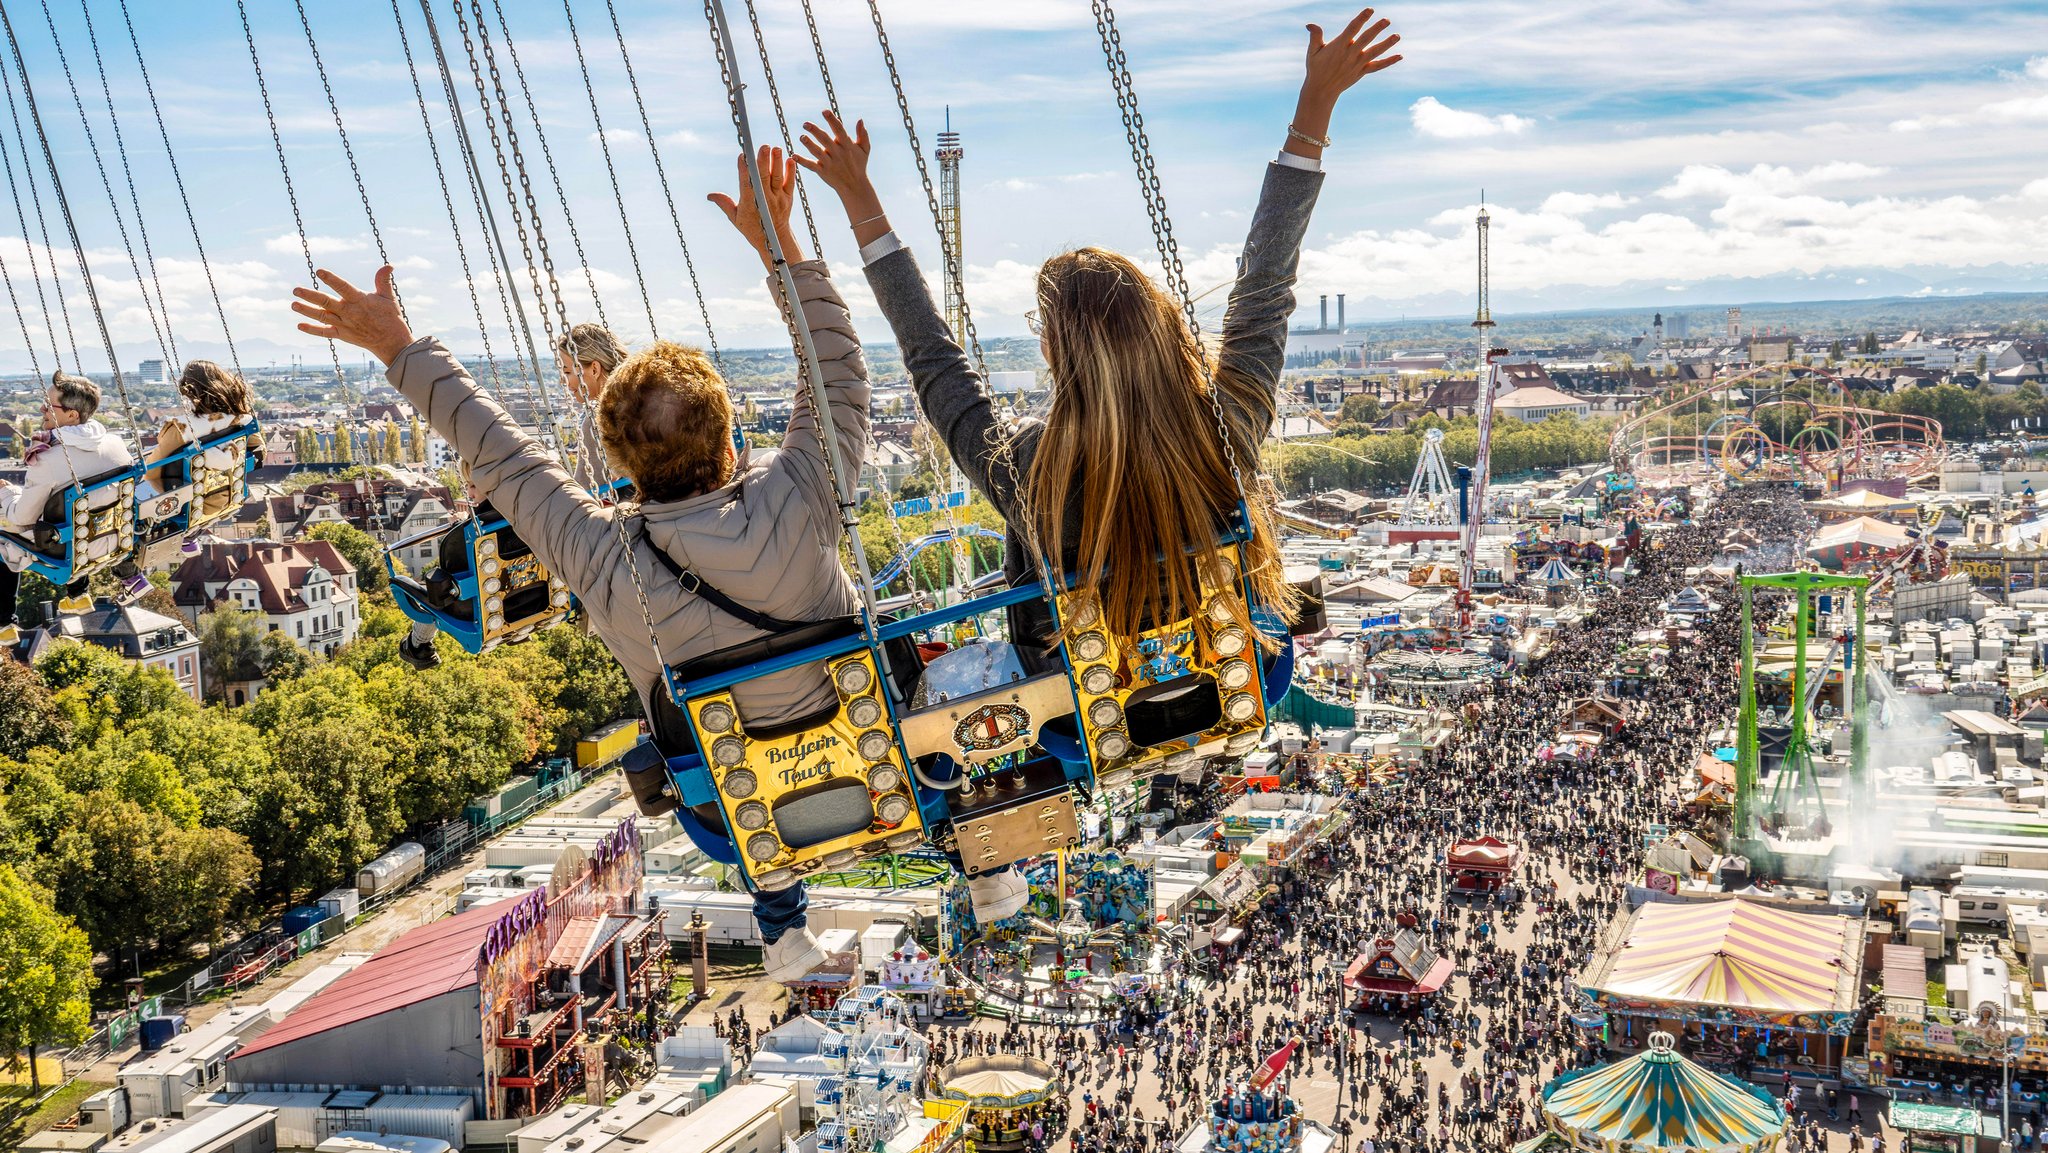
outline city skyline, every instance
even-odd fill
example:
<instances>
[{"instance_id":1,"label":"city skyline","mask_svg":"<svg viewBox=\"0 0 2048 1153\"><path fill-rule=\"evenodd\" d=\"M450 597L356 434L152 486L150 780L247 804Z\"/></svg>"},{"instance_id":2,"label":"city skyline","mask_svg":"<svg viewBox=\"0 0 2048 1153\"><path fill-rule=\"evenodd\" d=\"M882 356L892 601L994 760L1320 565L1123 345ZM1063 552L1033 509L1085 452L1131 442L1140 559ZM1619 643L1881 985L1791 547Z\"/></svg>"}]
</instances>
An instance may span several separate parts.
<instances>
[{"instance_id":1,"label":"city skyline","mask_svg":"<svg viewBox=\"0 0 2048 1153\"><path fill-rule=\"evenodd\" d=\"M1352 321L1456 313L1470 305L1472 220L1484 187L1495 233L1493 285L1501 313L1604 307L1687 308L1746 299L1832 299L2048 287L2048 55L2008 47L2048 44L2048 13L2021 3L1981 5L1964 18L1889 5L1848 14L1829 4L1553 4L1540 9L1463 0L1381 8L1403 35L1403 64L1362 84L1340 109L1298 290L1309 321L1319 294L1345 292ZM968 296L985 336L1021 335L1037 260L1064 247L1097 242L1156 260L1088 6L1071 0L965 7L917 0L882 6L927 157L948 110L963 137ZM1123 4L1120 28L1193 288L1217 316L1264 162L1280 144L1308 19L1337 25L1350 13L1329 5ZM239 22L230 7L130 6L234 333L251 363L327 352L292 330L285 294L306 275ZM417 330L482 351L390 13L371 9L351 23L309 8L322 57ZM780 330L758 266L702 196L732 183L731 129L701 18L634 2L617 7L680 218L722 344L772 347ZM562 7L521 1L504 7L608 319L632 344L649 328ZM260 7L249 13L316 261L365 278L377 254L295 13ZM220 356L225 350L117 5L89 4L179 352ZM573 12L660 334L697 343L704 335L605 10L581 5ZM25 19L15 26L114 337L129 362L158 348L46 26ZM939 267L931 222L864 7L816 6L841 107L870 121L878 183L929 276ZM796 4L760 3L783 106L793 120L814 116L823 92ZM139 258L142 249L80 10L59 10L55 23ZM486 265L419 10L406 10L407 29L473 268ZM521 141L571 319L595 312L535 136L522 124ZM811 185L822 246L859 320L884 341L837 204ZM450 9L436 9L486 181L516 264L519 250ZM0 250L41 360L50 350L12 203L0 207ZM45 176L41 191L86 366L104 363ZM776 128L741 6L733 6L754 127L764 141ZM21 325L0 326L0 370L27 369ZM495 286L483 281L483 307L497 354L510 352ZM508 97L526 115L508 50L493 26ZM32 203L23 202L38 264L48 274Z\"/></svg>"}]
</instances>

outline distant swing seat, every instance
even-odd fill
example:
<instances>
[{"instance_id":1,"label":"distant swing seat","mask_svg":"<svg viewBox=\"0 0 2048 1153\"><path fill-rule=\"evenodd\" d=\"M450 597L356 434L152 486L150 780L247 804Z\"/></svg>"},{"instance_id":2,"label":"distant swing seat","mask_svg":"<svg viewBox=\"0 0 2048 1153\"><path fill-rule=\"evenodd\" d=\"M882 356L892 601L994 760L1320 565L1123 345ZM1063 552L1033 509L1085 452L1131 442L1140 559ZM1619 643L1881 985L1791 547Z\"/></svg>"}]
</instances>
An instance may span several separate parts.
<instances>
[{"instance_id":1,"label":"distant swing seat","mask_svg":"<svg viewBox=\"0 0 2048 1153\"><path fill-rule=\"evenodd\" d=\"M136 527L135 493L142 474L140 466L128 466L75 481L50 495L36 524L25 532L0 532L0 538L28 555L27 568L61 588L112 568L134 551Z\"/></svg>"},{"instance_id":2,"label":"distant swing seat","mask_svg":"<svg viewBox=\"0 0 2048 1153\"><path fill-rule=\"evenodd\" d=\"M411 620L429 624L456 639L467 653L481 653L502 644L524 640L535 631L565 621L575 605L567 586L554 578L512 527L485 502L471 517L416 534L392 545L387 557L392 590L399 607ZM398 573L393 556L431 541L437 542L438 564L421 580Z\"/></svg>"},{"instance_id":3,"label":"distant swing seat","mask_svg":"<svg viewBox=\"0 0 2048 1153\"><path fill-rule=\"evenodd\" d=\"M252 415L233 426L194 441L160 461L143 465L143 475L160 470L161 491L138 504L137 515L143 539L150 544L190 535L234 515L248 495L248 475L261 464L261 426Z\"/></svg>"},{"instance_id":4,"label":"distant swing seat","mask_svg":"<svg viewBox=\"0 0 2048 1153\"><path fill-rule=\"evenodd\" d=\"M421 532L392 544L386 552L386 566L395 600L410 620L432 626L455 639L467 653L478 654L502 644L521 642L537 631L565 621L578 607L567 585L555 578L510 525L486 500L470 517ZM399 572L397 556L434 541L438 563L421 578ZM597 494L602 500L625 486L615 480Z\"/></svg>"}]
</instances>

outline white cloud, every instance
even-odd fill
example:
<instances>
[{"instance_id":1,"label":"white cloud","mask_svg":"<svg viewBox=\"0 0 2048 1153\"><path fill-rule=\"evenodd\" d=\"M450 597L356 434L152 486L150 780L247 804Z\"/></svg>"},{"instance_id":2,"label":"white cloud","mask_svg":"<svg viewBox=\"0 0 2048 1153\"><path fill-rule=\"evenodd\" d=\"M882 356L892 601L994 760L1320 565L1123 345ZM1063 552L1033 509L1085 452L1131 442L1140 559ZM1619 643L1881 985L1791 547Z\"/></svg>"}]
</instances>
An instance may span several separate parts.
<instances>
[{"instance_id":1,"label":"white cloud","mask_svg":"<svg viewBox=\"0 0 2048 1153\"><path fill-rule=\"evenodd\" d=\"M2030 96L2013 98L1984 105L1978 112L1990 121L2005 122L2048 120L2048 92Z\"/></svg>"},{"instance_id":2,"label":"white cloud","mask_svg":"<svg viewBox=\"0 0 2048 1153\"><path fill-rule=\"evenodd\" d=\"M705 142L704 138L693 130L683 129L665 134L660 137L660 143L684 147L701 147Z\"/></svg>"},{"instance_id":3,"label":"white cloud","mask_svg":"<svg viewBox=\"0 0 2048 1153\"><path fill-rule=\"evenodd\" d=\"M1656 195L1666 199L1727 198L1743 194L1783 195L1828 183L1871 179L1887 170L1855 162L1829 162L1799 172L1784 166L1760 164L1741 174L1717 165L1686 165L1670 183L1657 190Z\"/></svg>"},{"instance_id":4,"label":"white cloud","mask_svg":"<svg viewBox=\"0 0 2048 1153\"><path fill-rule=\"evenodd\" d=\"M2048 200L2048 177L2043 177L2029 182L2021 188L2019 195L2021 199L2038 200Z\"/></svg>"},{"instance_id":5,"label":"white cloud","mask_svg":"<svg viewBox=\"0 0 2048 1153\"><path fill-rule=\"evenodd\" d=\"M1431 96L1424 96L1410 106L1411 122L1415 130L1424 136L1442 139L1459 139L1518 134L1535 124L1532 119L1504 113L1497 116L1450 108Z\"/></svg>"},{"instance_id":6,"label":"white cloud","mask_svg":"<svg viewBox=\"0 0 2048 1153\"><path fill-rule=\"evenodd\" d=\"M2024 68L2025 74L2033 79L2048 80L2048 55L2031 58L2027 61Z\"/></svg>"},{"instance_id":7,"label":"white cloud","mask_svg":"<svg viewBox=\"0 0 2048 1153\"><path fill-rule=\"evenodd\" d=\"M1572 192L1558 192L1547 197L1539 209L1540 213L1567 216L1580 216L1597 210L1622 208L1635 203L1635 198L1624 196L1618 193L1597 194Z\"/></svg>"},{"instance_id":8,"label":"white cloud","mask_svg":"<svg viewBox=\"0 0 2048 1153\"><path fill-rule=\"evenodd\" d=\"M318 235L310 235L305 238L305 246L315 258L331 255L364 251L370 246L361 238ZM297 233L286 233L264 240L264 249L271 253L295 255L302 253L301 239Z\"/></svg>"},{"instance_id":9,"label":"white cloud","mask_svg":"<svg viewBox=\"0 0 2048 1153\"><path fill-rule=\"evenodd\" d=\"M641 134L635 130L622 128L610 128L603 131L603 138L607 144L629 144L639 142L642 138ZM597 142L599 135L596 131L588 134L587 139L593 143Z\"/></svg>"}]
</instances>

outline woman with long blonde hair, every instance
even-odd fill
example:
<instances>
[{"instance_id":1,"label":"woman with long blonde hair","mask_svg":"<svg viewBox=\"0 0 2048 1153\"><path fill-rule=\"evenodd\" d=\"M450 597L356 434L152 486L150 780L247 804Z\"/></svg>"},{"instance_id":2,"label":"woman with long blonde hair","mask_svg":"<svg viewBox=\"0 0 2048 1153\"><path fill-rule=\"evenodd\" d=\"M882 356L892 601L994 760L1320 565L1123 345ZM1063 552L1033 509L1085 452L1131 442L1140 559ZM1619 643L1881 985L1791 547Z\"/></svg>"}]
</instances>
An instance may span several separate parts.
<instances>
[{"instance_id":1,"label":"woman with long blonde hair","mask_svg":"<svg viewBox=\"0 0 2048 1153\"><path fill-rule=\"evenodd\" d=\"M1320 161L1336 102L1356 82L1399 61L1387 24L1366 8L1332 39L1310 24L1304 80L1280 155L1269 164L1212 365L1175 301L1125 256L1093 246L1057 255L1040 267L1031 322L1051 372L1051 400L1041 417L1009 425L997 415L987 387L943 319L910 252L894 234L866 168L871 144L863 123L849 130L831 113L805 127L803 164L835 190L848 214L876 300L892 328L923 410L971 482L995 504L1009 527L1003 567L1014 584L1051 565L1077 589L1092 590L1102 621L1114 635L1125 638L1192 615L1201 601L1200 573L1210 569L1242 495L1251 513L1244 555L1254 603L1264 612L1287 619L1296 599L1284 576L1270 502L1256 483L1258 450L1274 419L1301 245L1322 181ZM1012 616L1012 636L1028 659L1058 641L1041 606L1030 605ZM1196 564L1161 562L1184 555ZM989 902L976 892L977 914Z\"/></svg>"},{"instance_id":2,"label":"woman with long blonde hair","mask_svg":"<svg viewBox=\"0 0 2048 1153\"><path fill-rule=\"evenodd\" d=\"M1399 61L1387 23L1365 8L1332 40L1311 24L1304 79L1282 153L1268 166L1213 365L1183 319L1179 304L1127 257L1099 247L1080 248L1048 259L1039 270L1032 324L1050 369L1052 399L1041 417L1004 427L985 383L948 329L911 254L892 230L866 169L870 146L864 123L848 129L831 113L805 127L803 164L840 194L878 302L894 332L924 411L974 485L992 500L1010 527L1004 567L1013 579L1028 578L1040 564L1032 546L1057 562L1077 588L1095 589L1106 626L1122 637L1190 615L1201 599L1196 566L1160 563L1158 558L1187 554L1209 561L1243 491L1252 507L1246 566L1256 602L1282 616L1295 600L1282 572L1272 510L1255 483L1259 447L1273 421L1301 243L1322 182L1320 161L1335 103L1356 82Z\"/></svg>"}]
</instances>

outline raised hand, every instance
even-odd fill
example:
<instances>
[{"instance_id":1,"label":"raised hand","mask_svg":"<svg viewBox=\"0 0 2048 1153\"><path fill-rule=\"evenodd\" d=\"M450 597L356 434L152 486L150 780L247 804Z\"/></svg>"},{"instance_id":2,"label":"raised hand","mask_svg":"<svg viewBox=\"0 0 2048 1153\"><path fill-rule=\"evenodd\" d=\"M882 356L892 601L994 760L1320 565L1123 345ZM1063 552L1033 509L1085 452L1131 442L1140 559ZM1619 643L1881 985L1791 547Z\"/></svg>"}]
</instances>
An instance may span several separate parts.
<instances>
[{"instance_id":1,"label":"raised hand","mask_svg":"<svg viewBox=\"0 0 2048 1153\"><path fill-rule=\"evenodd\" d=\"M326 269L316 271L316 277L334 290L332 295L312 288L294 287L292 309L312 321L297 324L299 330L313 336L337 340L366 350L388 366L414 341L397 304L392 266L384 264L375 275L375 291L366 293Z\"/></svg>"},{"instance_id":2,"label":"raised hand","mask_svg":"<svg viewBox=\"0 0 2048 1153\"><path fill-rule=\"evenodd\" d=\"M1336 37L1327 39L1320 25L1308 24L1309 42L1306 57L1306 72L1286 147L1288 151L1311 158L1320 158L1322 147L1319 141L1327 135L1331 115L1340 97L1365 76L1389 68L1403 59L1390 51L1400 42L1400 35L1383 35L1389 26L1388 19L1373 20L1374 9L1367 8L1359 12Z\"/></svg>"},{"instance_id":3,"label":"raised hand","mask_svg":"<svg viewBox=\"0 0 2048 1153\"><path fill-rule=\"evenodd\" d=\"M797 172L796 164L780 147L760 146L757 161L776 237L787 260L794 264L805 257L797 246L790 222ZM754 248L766 267L773 268L773 260L745 157L741 155L737 161L739 191L737 197L715 192L707 196Z\"/></svg>"},{"instance_id":4,"label":"raised hand","mask_svg":"<svg viewBox=\"0 0 2048 1153\"><path fill-rule=\"evenodd\" d=\"M838 194L858 243L865 245L889 231L886 215L867 171L871 142L863 121L857 120L850 134L838 115L828 110L822 113L826 128L810 121L804 124L802 142L810 157L796 157L797 164L815 173Z\"/></svg>"}]
</instances>

